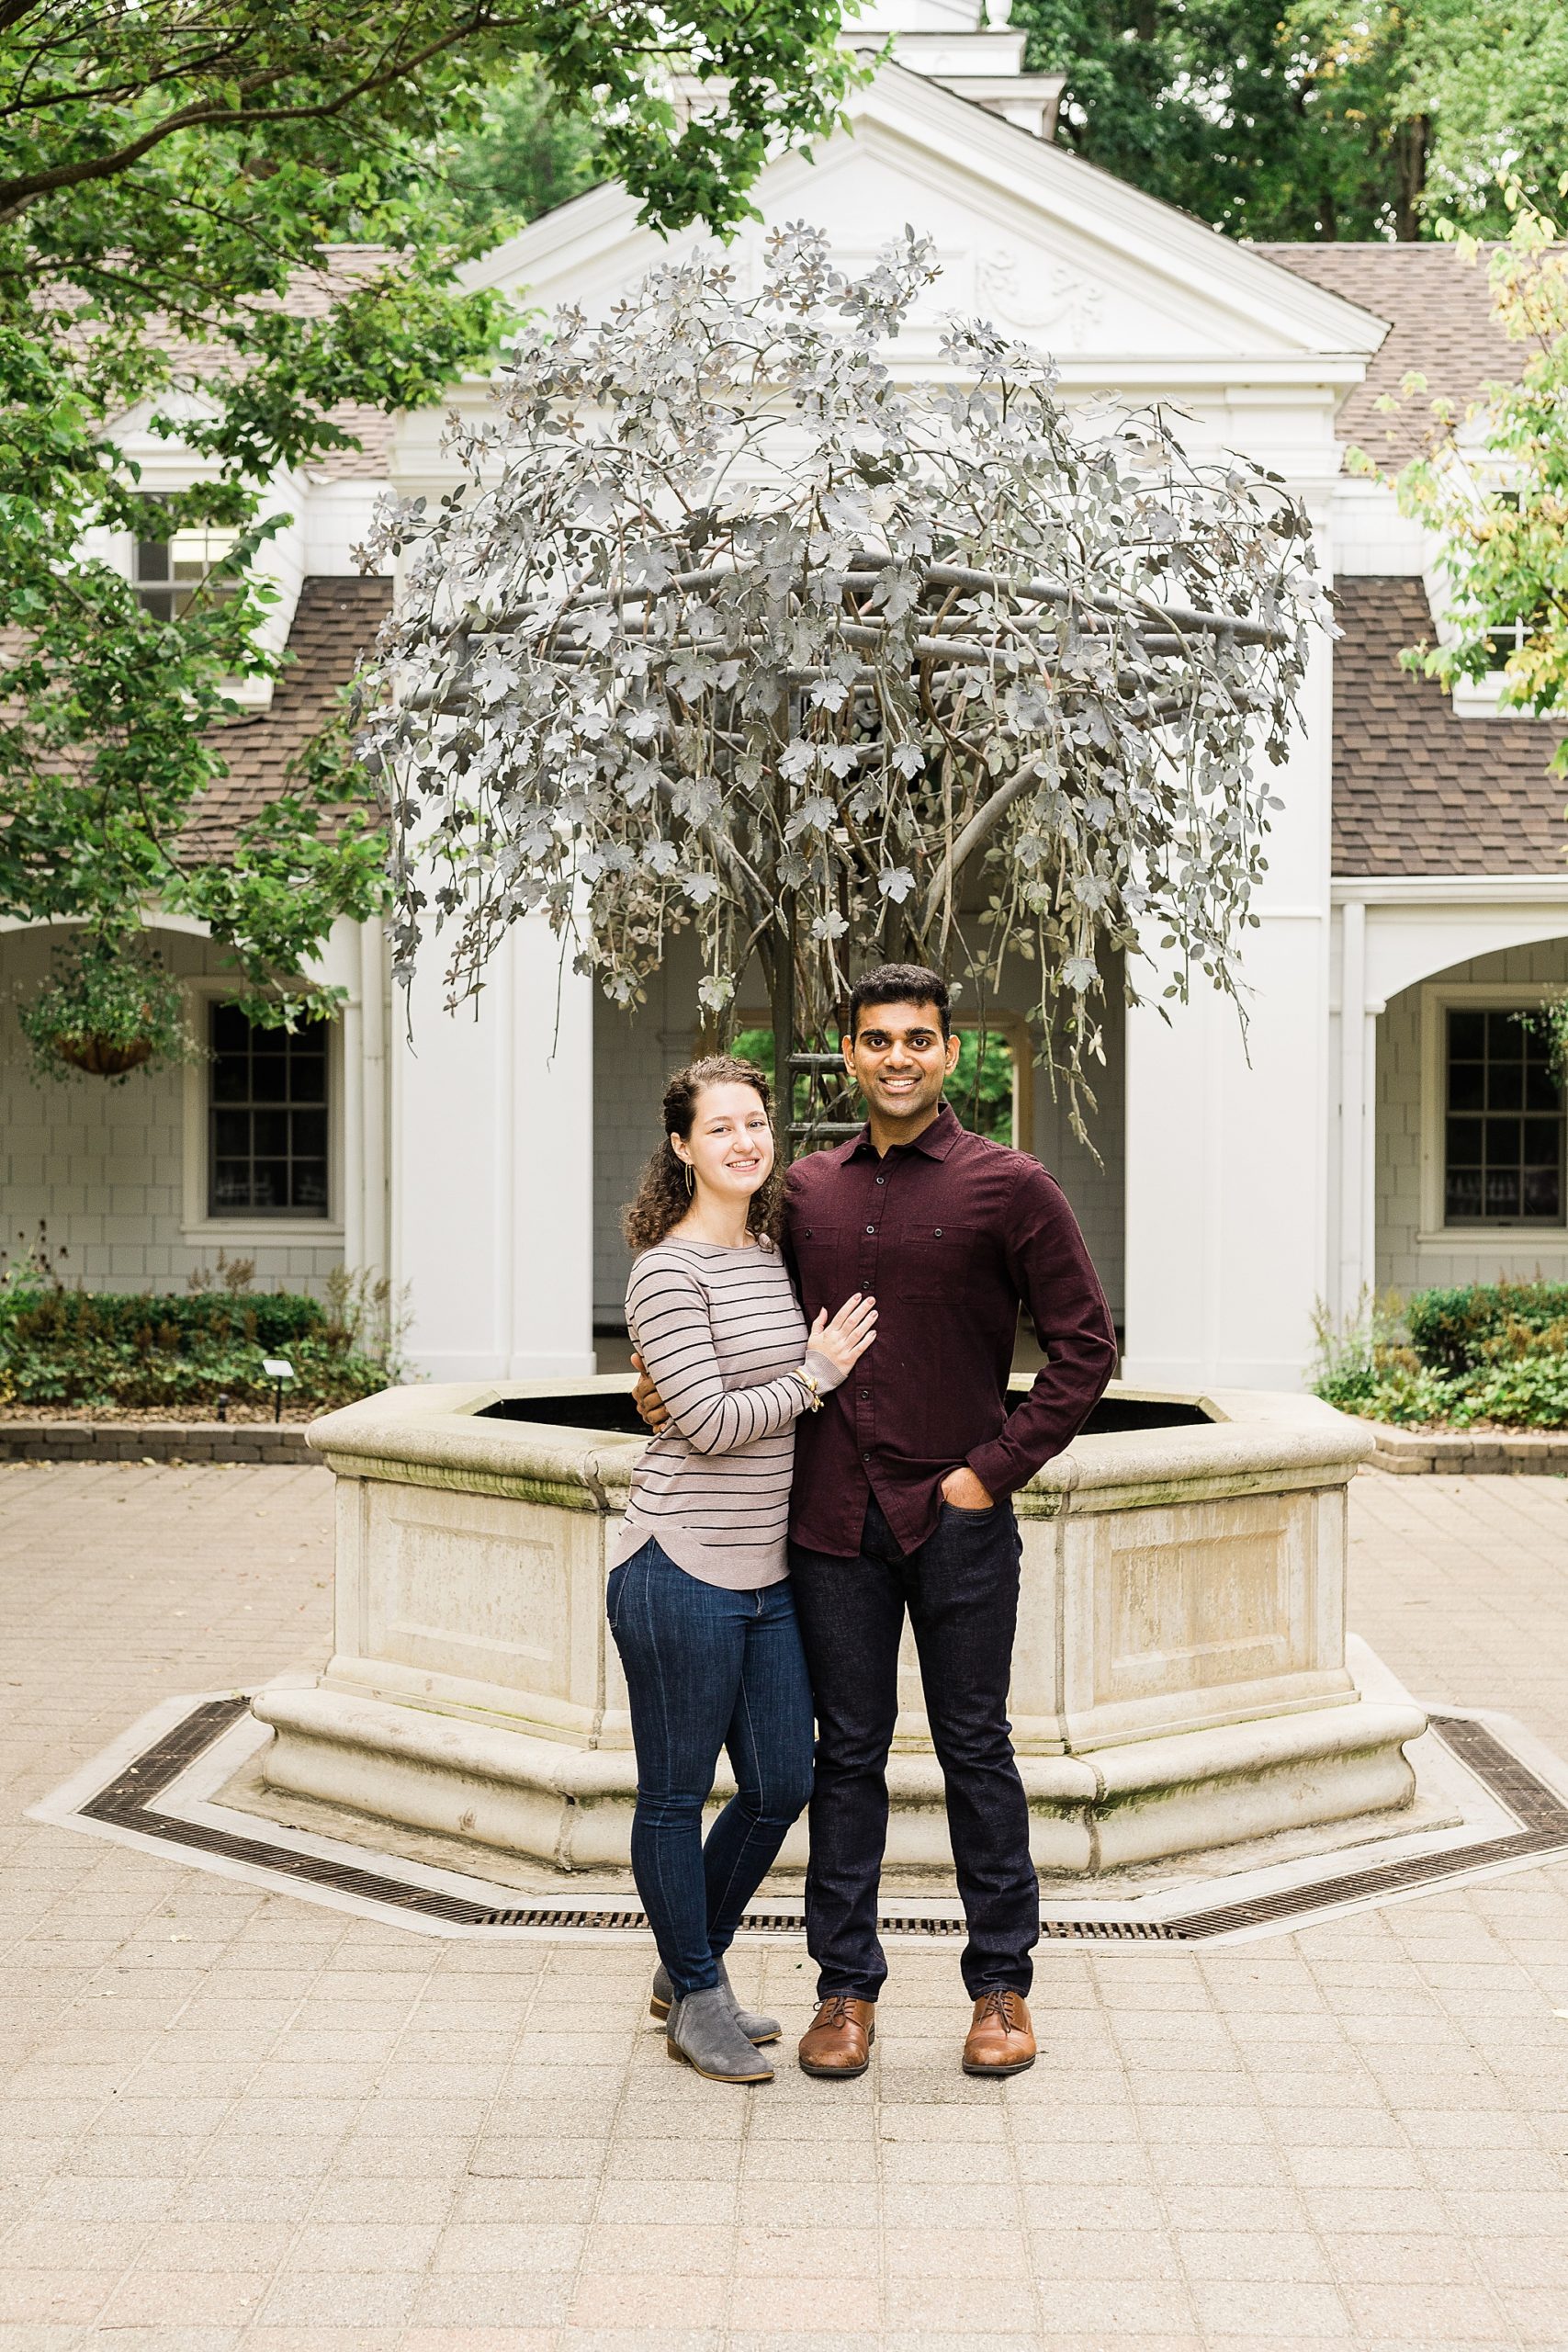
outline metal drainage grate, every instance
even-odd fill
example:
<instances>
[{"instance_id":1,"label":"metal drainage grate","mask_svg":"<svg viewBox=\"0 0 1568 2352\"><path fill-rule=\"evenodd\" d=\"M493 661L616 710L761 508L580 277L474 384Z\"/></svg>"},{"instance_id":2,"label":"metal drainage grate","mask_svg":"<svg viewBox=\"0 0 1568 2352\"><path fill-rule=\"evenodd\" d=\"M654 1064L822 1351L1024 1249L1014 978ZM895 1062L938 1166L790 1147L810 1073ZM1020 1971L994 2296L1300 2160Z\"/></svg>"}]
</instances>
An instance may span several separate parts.
<instances>
[{"instance_id":1,"label":"metal drainage grate","mask_svg":"<svg viewBox=\"0 0 1568 2352\"><path fill-rule=\"evenodd\" d=\"M641 1908L592 1911L554 1907L495 1909L476 1921L477 1925L497 1928L571 1928L641 1932L649 1929L648 1917ZM1107 1940L1182 1940L1179 1931L1160 1921L1042 1918L1040 1934L1046 1939ZM882 1914L876 1923L880 1933L942 1938L965 1935L967 1923L961 1917ZM748 1932L804 1933L806 1922L802 1912L745 1914L739 1926Z\"/></svg>"}]
</instances>

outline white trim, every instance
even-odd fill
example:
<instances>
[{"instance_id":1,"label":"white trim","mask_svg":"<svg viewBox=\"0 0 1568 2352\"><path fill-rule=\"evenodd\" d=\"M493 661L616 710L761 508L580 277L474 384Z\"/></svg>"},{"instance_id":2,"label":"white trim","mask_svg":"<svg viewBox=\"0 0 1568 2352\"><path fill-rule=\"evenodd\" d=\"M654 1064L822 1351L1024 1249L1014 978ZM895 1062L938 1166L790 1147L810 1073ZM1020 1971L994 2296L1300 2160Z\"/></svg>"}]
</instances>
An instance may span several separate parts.
<instances>
[{"instance_id":1,"label":"white trim","mask_svg":"<svg viewBox=\"0 0 1568 2352\"><path fill-rule=\"evenodd\" d=\"M1446 1098L1443 1016L1454 1003L1482 1008L1521 1008L1547 1001L1556 991L1552 984L1520 982L1445 982L1440 979L1421 984L1420 1123L1421 1129L1420 1222L1415 1239L1416 1248L1462 1252L1509 1248L1522 1251L1568 1246L1568 1201L1563 1217L1556 1223L1446 1224L1443 1214Z\"/></svg>"},{"instance_id":2,"label":"white trim","mask_svg":"<svg viewBox=\"0 0 1568 2352\"><path fill-rule=\"evenodd\" d=\"M1331 883L1331 903L1400 906L1514 907L1537 903L1554 908L1568 908L1568 873L1561 875L1336 876Z\"/></svg>"},{"instance_id":3,"label":"white trim","mask_svg":"<svg viewBox=\"0 0 1568 2352\"><path fill-rule=\"evenodd\" d=\"M209 1214L208 1116L210 1062L204 1057L185 1066L182 1107L183 1196L180 1232L185 1243L242 1245L247 1249L342 1248L345 1232L344 1213L345 1057L344 1048L344 1021L330 1022L327 1048L329 1211L323 1218L287 1214L264 1219L249 1213L220 1218ZM205 1045L210 1002L233 999L236 985L232 976L191 976L181 982L191 1001L191 1024Z\"/></svg>"}]
</instances>

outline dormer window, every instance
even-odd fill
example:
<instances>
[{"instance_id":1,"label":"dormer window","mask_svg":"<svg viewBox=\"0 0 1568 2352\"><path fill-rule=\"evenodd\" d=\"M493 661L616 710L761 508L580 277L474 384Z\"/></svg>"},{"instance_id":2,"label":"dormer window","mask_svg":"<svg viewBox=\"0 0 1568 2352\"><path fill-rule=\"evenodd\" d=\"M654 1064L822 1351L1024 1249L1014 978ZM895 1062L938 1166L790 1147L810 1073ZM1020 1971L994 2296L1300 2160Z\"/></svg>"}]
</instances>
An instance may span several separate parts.
<instances>
[{"instance_id":1,"label":"dormer window","mask_svg":"<svg viewBox=\"0 0 1568 2352\"><path fill-rule=\"evenodd\" d=\"M140 604L157 619L170 621L184 614L195 597L204 593L219 596L232 593L232 581L210 578L215 568L232 551L238 535L232 530L196 527L174 532L167 539L140 538L136 541L132 582Z\"/></svg>"}]
</instances>

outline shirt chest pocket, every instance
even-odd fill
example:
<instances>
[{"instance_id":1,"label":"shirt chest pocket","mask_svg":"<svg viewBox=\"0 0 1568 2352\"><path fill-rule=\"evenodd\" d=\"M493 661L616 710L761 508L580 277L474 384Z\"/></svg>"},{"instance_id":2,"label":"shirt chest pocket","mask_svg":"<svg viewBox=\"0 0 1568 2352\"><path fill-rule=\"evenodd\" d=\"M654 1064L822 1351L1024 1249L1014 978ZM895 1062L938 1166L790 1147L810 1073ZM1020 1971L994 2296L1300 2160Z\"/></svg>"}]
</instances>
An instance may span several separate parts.
<instances>
[{"instance_id":1,"label":"shirt chest pocket","mask_svg":"<svg viewBox=\"0 0 1568 2352\"><path fill-rule=\"evenodd\" d=\"M882 1273L882 1286L886 1292L917 1302L955 1301L963 1296L973 1275L979 1237L976 1228L965 1225L920 1221L903 1230Z\"/></svg>"}]
</instances>

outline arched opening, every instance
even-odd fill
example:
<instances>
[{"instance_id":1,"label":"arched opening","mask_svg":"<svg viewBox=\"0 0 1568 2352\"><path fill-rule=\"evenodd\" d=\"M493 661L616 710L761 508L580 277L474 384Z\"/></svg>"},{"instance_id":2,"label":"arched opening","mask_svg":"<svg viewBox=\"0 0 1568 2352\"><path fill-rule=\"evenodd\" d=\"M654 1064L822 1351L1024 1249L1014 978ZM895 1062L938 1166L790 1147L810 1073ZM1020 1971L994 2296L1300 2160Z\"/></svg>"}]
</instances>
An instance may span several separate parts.
<instances>
[{"instance_id":1,"label":"arched opening","mask_svg":"<svg viewBox=\"0 0 1568 2352\"><path fill-rule=\"evenodd\" d=\"M1568 989L1568 935L1483 953L1427 974L1389 997L1377 1026L1375 1137L1376 1283L1401 1291L1511 1277L1568 1278L1568 1118L1545 1041L1529 1023L1546 1000Z\"/></svg>"}]
</instances>

